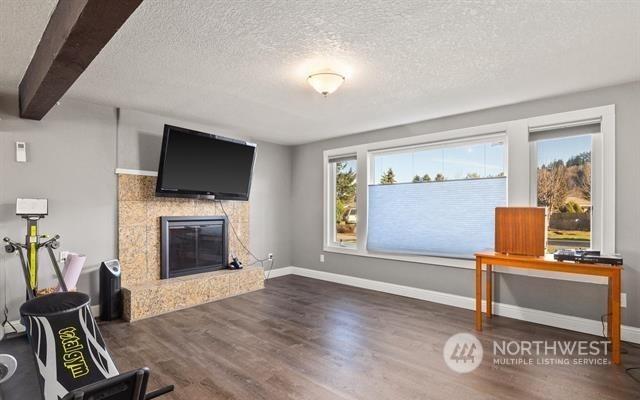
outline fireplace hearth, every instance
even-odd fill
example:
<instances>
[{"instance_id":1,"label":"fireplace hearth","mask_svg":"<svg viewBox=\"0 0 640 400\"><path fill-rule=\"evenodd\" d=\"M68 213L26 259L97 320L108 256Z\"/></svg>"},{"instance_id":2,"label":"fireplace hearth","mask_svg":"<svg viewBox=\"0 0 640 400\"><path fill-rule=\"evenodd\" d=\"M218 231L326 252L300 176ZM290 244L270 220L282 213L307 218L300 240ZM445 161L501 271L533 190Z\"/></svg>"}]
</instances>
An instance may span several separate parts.
<instances>
[{"instance_id":1,"label":"fireplace hearth","mask_svg":"<svg viewBox=\"0 0 640 400\"><path fill-rule=\"evenodd\" d=\"M188 275L215 271L227 268L228 262L228 222L226 216L199 216L183 217L167 216L161 218L161 279L165 279Z\"/></svg>"}]
</instances>

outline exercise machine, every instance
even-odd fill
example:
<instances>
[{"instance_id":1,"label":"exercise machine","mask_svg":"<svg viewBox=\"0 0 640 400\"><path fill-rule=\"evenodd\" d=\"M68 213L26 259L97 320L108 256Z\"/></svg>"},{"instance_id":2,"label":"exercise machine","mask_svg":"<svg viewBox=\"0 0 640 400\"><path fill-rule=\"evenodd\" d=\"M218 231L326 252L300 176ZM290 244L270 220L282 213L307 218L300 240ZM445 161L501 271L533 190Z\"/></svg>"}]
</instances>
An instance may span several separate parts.
<instances>
[{"instance_id":1,"label":"exercise machine","mask_svg":"<svg viewBox=\"0 0 640 400\"><path fill-rule=\"evenodd\" d=\"M17 199L16 214L27 220L27 232L25 243L20 243L4 237L5 249L8 253L17 252L20 258L27 291L27 300L20 308L20 315L28 337L37 367L41 392L44 400L151 400L174 390L173 384L147 393L149 371L146 367L120 374L107 350L105 343L90 308L90 298L86 293L68 291L53 250L59 247L59 234L51 238L38 233L38 221L46 216L48 211L46 199ZM37 297L38 293L38 249L47 249L62 291ZM14 357L0 354L0 381L8 379L17 367Z\"/></svg>"},{"instance_id":2,"label":"exercise machine","mask_svg":"<svg viewBox=\"0 0 640 400\"><path fill-rule=\"evenodd\" d=\"M17 368L17 362L15 358L11 355L7 354L0 354L0 384L10 379L15 372Z\"/></svg>"},{"instance_id":3,"label":"exercise machine","mask_svg":"<svg viewBox=\"0 0 640 400\"><path fill-rule=\"evenodd\" d=\"M111 378L88 385L69 394L62 400L92 400L96 399L113 400L148 400L153 399L173 391L173 386L168 386L152 392L146 392L146 389L150 371L146 368L142 368L127 372Z\"/></svg>"},{"instance_id":4,"label":"exercise machine","mask_svg":"<svg viewBox=\"0 0 640 400\"><path fill-rule=\"evenodd\" d=\"M76 400L91 399L114 400L149 400L173 391L172 385L163 388L153 392L146 393L149 370L144 368L120 374L109 354L98 326L91 312L89 295L78 292L58 292L35 298L24 303L19 310L32 346L39 372L39 383L45 400Z\"/></svg>"},{"instance_id":5,"label":"exercise machine","mask_svg":"<svg viewBox=\"0 0 640 400\"><path fill-rule=\"evenodd\" d=\"M52 266L57 277L61 289L66 292L67 288L65 283L58 263L53 250L58 248L60 236L56 235L50 238L46 235L40 235L38 228L38 221L48 215L48 203L47 199L23 199L19 198L16 202L16 214L26 220L27 228L27 232L24 244L14 241L7 237L3 239L6 244L4 249L8 253L13 253L17 251L19 256L27 289L27 300L32 299L37 295L38 285L38 253L40 249L44 247L47 251L51 260ZM23 252L26 252L26 258Z\"/></svg>"},{"instance_id":6,"label":"exercise machine","mask_svg":"<svg viewBox=\"0 0 640 400\"><path fill-rule=\"evenodd\" d=\"M38 221L48 215L48 204L47 199L16 199L16 214L27 220L27 232L24 243L18 243L7 237L3 239L6 244L4 249L8 253L13 253L17 251L20 257L21 265L26 286L26 294L27 300L35 298L38 287L38 250L43 247L47 249L52 260L52 264L60 283L60 287L66 292L67 289L52 249L58 248L60 235L56 235L50 239L45 235L40 235L38 231ZM7 381L17 371L17 360L9 354L0 354L0 383ZM4 325L10 325L17 334L17 329L8 321L5 298L5 316L1 326L0 340L4 337ZM27 252L26 258L22 250Z\"/></svg>"}]
</instances>

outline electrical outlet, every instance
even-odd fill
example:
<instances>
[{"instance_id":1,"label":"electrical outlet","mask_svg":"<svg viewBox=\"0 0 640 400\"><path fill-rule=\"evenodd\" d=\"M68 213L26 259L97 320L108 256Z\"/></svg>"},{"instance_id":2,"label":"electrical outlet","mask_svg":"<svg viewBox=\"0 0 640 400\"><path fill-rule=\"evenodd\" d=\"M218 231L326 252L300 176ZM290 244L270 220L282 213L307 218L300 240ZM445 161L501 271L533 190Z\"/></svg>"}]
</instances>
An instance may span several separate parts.
<instances>
[{"instance_id":1,"label":"electrical outlet","mask_svg":"<svg viewBox=\"0 0 640 400\"><path fill-rule=\"evenodd\" d=\"M324 254L321 254L320 257L320 262L323 263L325 262Z\"/></svg>"},{"instance_id":2,"label":"electrical outlet","mask_svg":"<svg viewBox=\"0 0 640 400\"><path fill-rule=\"evenodd\" d=\"M273 253L268 253L268 259L271 260L273 259Z\"/></svg>"},{"instance_id":3,"label":"electrical outlet","mask_svg":"<svg viewBox=\"0 0 640 400\"><path fill-rule=\"evenodd\" d=\"M627 306L627 294L625 293L621 293L621 306L622 308L626 308Z\"/></svg>"}]
</instances>

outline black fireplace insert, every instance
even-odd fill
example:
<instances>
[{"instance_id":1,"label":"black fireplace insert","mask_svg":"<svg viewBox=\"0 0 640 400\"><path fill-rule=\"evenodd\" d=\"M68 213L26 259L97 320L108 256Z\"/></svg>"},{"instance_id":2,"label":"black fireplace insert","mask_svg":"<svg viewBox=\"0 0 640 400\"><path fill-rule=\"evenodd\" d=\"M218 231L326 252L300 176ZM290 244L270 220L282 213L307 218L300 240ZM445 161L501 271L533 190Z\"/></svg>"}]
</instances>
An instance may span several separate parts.
<instances>
[{"instance_id":1,"label":"black fireplace insert","mask_svg":"<svg viewBox=\"0 0 640 400\"><path fill-rule=\"evenodd\" d=\"M227 268L228 263L228 222L226 216L204 216L182 217L169 216L161 218L161 279L214 271Z\"/></svg>"}]
</instances>

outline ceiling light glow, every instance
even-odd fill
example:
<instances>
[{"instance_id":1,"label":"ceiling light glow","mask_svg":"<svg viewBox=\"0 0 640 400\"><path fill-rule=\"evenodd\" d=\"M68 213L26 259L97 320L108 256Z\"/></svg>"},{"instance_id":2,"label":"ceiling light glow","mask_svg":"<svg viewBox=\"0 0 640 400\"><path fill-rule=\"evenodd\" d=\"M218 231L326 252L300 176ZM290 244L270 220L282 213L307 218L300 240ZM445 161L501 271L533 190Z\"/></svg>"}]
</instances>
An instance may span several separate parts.
<instances>
[{"instance_id":1,"label":"ceiling light glow","mask_svg":"<svg viewBox=\"0 0 640 400\"><path fill-rule=\"evenodd\" d=\"M326 97L334 92L343 84L345 80L345 76L334 72L320 72L309 75L307 78L308 83L319 93Z\"/></svg>"}]
</instances>

